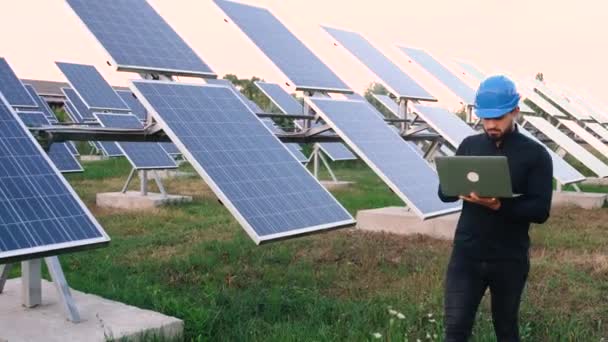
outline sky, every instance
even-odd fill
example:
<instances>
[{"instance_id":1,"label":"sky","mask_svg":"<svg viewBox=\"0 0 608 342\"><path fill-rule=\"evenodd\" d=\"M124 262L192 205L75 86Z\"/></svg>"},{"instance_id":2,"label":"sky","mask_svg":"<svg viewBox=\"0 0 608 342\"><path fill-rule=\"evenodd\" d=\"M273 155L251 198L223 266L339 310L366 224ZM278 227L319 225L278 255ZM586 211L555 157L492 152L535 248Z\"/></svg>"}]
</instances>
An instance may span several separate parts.
<instances>
[{"instance_id":1,"label":"sky","mask_svg":"<svg viewBox=\"0 0 608 342\"><path fill-rule=\"evenodd\" d=\"M608 22L608 2L599 0L558 1L552 0L356 0L306 0L240 0L246 3L268 8L354 90L360 91L377 78L344 49L335 45L331 37L321 29L320 24L360 32L377 47L448 107L455 108L459 102L451 93L397 49L397 45L421 48L429 52L453 70L459 71L454 60L468 61L486 73L507 73L517 78L533 78L537 72L543 72L549 84L562 85L581 95L607 103L608 50L604 45ZM114 85L125 85L139 75L118 72L106 64L107 55L97 42L63 0L0 0L3 5L0 14L0 56L7 58L19 77L63 81L64 77L53 62L58 61L92 64ZM242 77L257 76L284 85L287 79L234 24L224 22L225 14L210 0L148 0L152 5L220 77L229 72ZM476 82L467 79L474 87Z\"/></svg>"}]
</instances>

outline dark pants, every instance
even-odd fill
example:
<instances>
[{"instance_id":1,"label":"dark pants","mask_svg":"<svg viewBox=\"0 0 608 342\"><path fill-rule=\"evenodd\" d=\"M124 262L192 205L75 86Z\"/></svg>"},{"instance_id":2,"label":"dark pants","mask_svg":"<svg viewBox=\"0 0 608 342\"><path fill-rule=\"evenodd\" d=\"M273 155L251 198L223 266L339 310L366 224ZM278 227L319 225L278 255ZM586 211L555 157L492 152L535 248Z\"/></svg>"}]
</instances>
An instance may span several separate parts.
<instances>
[{"instance_id":1,"label":"dark pants","mask_svg":"<svg viewBox=\"0 0 608 342\"><path fill-rule=\"evenodd\" d=\"M486 289L490 288L492 317L497 341L519 341L518 320L518 314L520 301L530 267L529 259L517 260L482 261L473 259L454 249L448 266L445 287L445 298L444 305L446 342L467 341L471 334L477 309Z\"/></svg>"}]
</instances>

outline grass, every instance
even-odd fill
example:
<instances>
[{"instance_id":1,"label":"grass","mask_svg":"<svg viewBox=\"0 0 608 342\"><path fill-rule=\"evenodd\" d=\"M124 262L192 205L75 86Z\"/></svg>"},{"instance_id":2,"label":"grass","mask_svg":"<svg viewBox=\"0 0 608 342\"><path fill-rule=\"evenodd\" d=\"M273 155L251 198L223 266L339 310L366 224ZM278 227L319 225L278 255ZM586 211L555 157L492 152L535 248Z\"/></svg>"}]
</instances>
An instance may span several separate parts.
<instances>
[{"instance_id":1,"label":"grass","mask_svg":"<svg viewBox=\"0 0 608 342\"><path fill-rule=\"evenodd\" d=\"M78 290L185 319L185 341L225 340L230 341L360 341L375 340L374 333L382 335L378 340L391 341L442 340L442 285L451 243L418 236L410 237L369 233L348 229L256 247L232 217L198 177L171 179L164 183L169 192L193 195L193 203L142 212L128 212L96 208L94 201L96 192L120 190L130 170L127 161L114 159L100 162L85 163L85 174L68 176L69 180L114 240L109 247L65 256L61 258L70 285ZM599 341L608 336L608 209L585 211L566 207L555 211L547 225L532 228L533 247L531 276L524 297L521 313L521 330L524 341ZM340 179L357 182L352 188L333 193L353 215L360 209L403 204L369 169L357 162L344 162L336 165L335 170ZM474 341L494 341L488 298L484 298L476 324ZM389 313L389 309L399 312L404 316Z\"/></svg>"}]
</instances>

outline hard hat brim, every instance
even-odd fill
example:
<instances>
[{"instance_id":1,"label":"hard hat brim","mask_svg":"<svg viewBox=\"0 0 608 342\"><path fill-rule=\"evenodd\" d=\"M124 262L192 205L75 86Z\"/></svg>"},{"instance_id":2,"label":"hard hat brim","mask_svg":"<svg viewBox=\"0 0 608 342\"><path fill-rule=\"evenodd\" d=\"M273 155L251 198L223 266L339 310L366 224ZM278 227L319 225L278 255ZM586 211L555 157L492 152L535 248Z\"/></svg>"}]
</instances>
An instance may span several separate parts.
<instances>
[{"instance_id":1,"label":"hard hat brim","mask_svg":"<svg viewBox=\"0 0 608 342\"><path fill-rule=\"evenodd\" d=\"M508 110L502 109L476 109L475 112L476 116L482 119L493 119L501 117L509 113L514 109L516 108L513 108Z\"/></svg>"}]
</instances>

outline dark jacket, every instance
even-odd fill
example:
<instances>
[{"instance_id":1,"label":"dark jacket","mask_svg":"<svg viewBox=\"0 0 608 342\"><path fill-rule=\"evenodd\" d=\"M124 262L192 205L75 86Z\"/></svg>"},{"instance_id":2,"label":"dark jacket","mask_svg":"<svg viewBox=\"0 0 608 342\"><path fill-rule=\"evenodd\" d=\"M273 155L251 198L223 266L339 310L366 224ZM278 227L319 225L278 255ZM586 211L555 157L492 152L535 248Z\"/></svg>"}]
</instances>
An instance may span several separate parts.
<instances>
[{"instance_id":1,"label":"dark jacket","mask_svg":"<svg viewBox=\"0 0 608 342\"><path fill-rule=\"evenodd\" d=\"M485 133L468 137L459 146L456 155L482 156L505 155L508 159L513 191L514 193L523 195L515 198L501 199L501 207L497 211L475 204L464 202L462 212L457 227L454 240L454 249L463 252L471 257L484 260L501 259L524 259L528 257L530 241L528 231L531 223L544 223L549 217L553 190L552 181L553 168L551 158L544 147L515 130L505 136L499 148ZM459 198L442 195L440 186L439 196L443 202L454 202Z\"/></svg>"}]
</instances>

